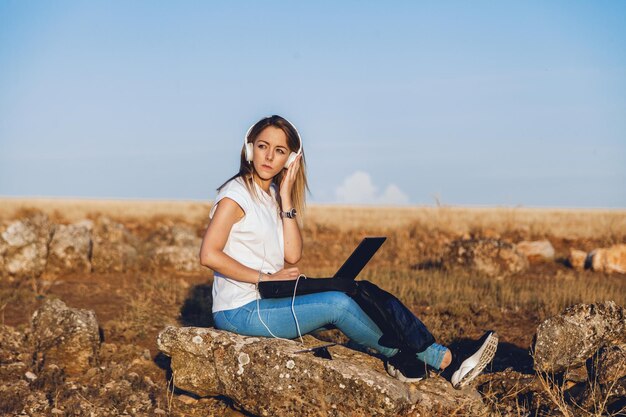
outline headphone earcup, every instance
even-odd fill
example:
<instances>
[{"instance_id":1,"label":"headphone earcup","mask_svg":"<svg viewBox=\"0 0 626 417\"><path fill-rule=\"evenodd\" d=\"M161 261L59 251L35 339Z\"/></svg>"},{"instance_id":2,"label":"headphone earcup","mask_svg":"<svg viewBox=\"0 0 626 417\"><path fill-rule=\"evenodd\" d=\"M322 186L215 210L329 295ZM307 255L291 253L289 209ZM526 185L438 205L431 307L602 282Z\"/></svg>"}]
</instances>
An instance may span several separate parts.
<instances>
[{"instance_id":1,"label":"headphone earcup","mask_svg":"<svg viewBox=\"0 0 626 417\"><path fill-rule=\"evenodd\" d=\"M253 143L247 142L245 144L245 153L246 161L251 162L253 159Z\"/></svg>"},{"instance_id":2,"label":"headphone earcup","mask_svg":"<svg viewBox=\"0 0 626 417\"><path fill-rule=\"evenodd\" d=\"M285 164L284 168L289 168L289 167L295 160L298 154L299 153L293 152L291 152Z\"/></svg>"}]
</instances>

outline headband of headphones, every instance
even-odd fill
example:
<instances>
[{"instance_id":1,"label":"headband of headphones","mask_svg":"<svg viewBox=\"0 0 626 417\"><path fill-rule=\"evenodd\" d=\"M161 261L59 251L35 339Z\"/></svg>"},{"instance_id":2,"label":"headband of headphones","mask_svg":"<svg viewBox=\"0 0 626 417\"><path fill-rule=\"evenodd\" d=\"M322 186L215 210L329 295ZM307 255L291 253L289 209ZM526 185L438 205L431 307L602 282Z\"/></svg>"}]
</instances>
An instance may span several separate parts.
<instances>
[{"instance_id":1,"label":"headband of headphones","mask_svg":"<svg viewBox=\"0 0 626 417\"><path fill-rule=\"evenodd\" d=\"M283 117L293 128L295 131L300 145L298 152L291 152L286 162L284 167L287 168L295 161L296 157L301 154L302 150L302 140L300 135L294 124L289 121ZM248 129L244 138L244 145L246 161L251 162L253 158L253 143L248 142L248 137L250 133L253 128L258 122L256 122Z\"/></svg>"}]
</instances>

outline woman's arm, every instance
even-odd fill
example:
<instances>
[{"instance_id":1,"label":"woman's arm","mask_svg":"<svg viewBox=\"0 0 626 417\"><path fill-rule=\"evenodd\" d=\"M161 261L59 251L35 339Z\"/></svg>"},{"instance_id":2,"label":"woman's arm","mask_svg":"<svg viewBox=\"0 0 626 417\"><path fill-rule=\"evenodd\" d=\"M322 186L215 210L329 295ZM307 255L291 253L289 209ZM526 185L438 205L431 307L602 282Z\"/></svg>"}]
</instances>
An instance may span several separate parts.
<instances>
[{"instance_id":1,"label":"woman's arm","mask_svg":"<svg viewBox=\"0 0 626 417\"><path fill-rule=\"evenodd\" d=\"M303 242L298 222L295 218L291 218L283 217L283 227L284 249L284 257L285 261L291 264L297 263L301 258L302 254ZM292 210L293 206L289 198L289 201L282 200L282 211L287 211Z\"/></svg>"},{"instance_id":2,"label":"woman's arm","mask_svg":"<svg viewBox=\"0 0 626 417\"><path fill-rule=\"evenodd\" d=\"M233 225L244 216L244 212L238 204L231 199L226 197L219 201L218 205L204 235L200 251L200 263L209 268L233 279L244 282L255 283L259 281L259 271L245 266L223 252L224 248ZM271 278L273 280L288 280L297 278L299 272L297 268L289 268L278 271L270 276L262 273L261 280L266 280Z\"/></svg>"},{"instance_id":3,"label":"woman's arm","mask_svg":"<svg viewBox=\"0 0 626 417\"><path fill-rule=\"evenodd\" d=\"M287 263L294 264L301 259L303 247L303 241L298 221L294 218L283 217L284 258ZM293 163L289 167L281 183L280 190L282 211L290 211L293 207L291 196L291 192L294 181L295 183L296 174L299 168L301 156L300 154Z\"/></svg>"}]
</instances>

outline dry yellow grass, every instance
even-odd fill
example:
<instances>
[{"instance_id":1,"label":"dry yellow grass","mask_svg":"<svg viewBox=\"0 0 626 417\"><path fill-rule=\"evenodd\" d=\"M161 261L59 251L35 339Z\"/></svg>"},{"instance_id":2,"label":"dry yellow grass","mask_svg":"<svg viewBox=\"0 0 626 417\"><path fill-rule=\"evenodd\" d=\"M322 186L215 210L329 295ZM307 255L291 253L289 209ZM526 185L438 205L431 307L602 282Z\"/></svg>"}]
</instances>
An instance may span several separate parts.
<instances>
[{"instance_id":1,"label":"dry yellow grass","mask_svg":"<svg viewBox=\"0 0 626 417\"><path fill-rule=\"evenodd\" d=\"M618 233L626 234L626 210L526 208L520 207L512 208L502 207L484 208L462 207L385 207L327 206L317 205L311 207L309 220L336 227L343 230L367 227L397 229L417 223L428 230L436 229L456 233L466 233L476 230L491 230L500 234L517 229L526 231L531 234L544 233L557 237L575 238L604 237Z\"/></svg>"},{"instance_id":2,"label":"dry yellow grass","mask_svg":"<svg viewBox=\"0 0 626 417\"><path fill-rule=\"evenodd\" d=\"M155 217L167 217L188 222L202 221L208 215L208 211L211 205L209 202L146 200L105 200L83 199L43 198L12 198L2 197L0 201L0 220L15 218L21 212L25 210L39 210L52 217L71 222L102 215L118 219L134 220Z\"/></svg>"},{"instance_id":3,"label":"dry yellow grass","mask_svg":"<svg viewBox=\"0 0 626 417\"><path fill-rule=\"evenodd\" d=\"M463 234L478 230L489 230L500 234L513 230L521 230L531 234L547 234L559 238L585 238L622 236L626 234L626 210L590 209L565 209L510 207L477 208L444 206L438 207L413 206L407 207L340 206L335 205L309 205L305 224L321 224L342 231L359 229L380 231L396 229L416 224L428 230L440 230L446 232ZM103 215L122 220L133 220L157 217L167 217L199 225L206 223L211 202L191 201L127 200L64 199L48 198L5 198L0 198L0 220L14 218L21 210L30 209L40 210L55 218L70 222L99 215Z\"/></svg>"}]
</instances>

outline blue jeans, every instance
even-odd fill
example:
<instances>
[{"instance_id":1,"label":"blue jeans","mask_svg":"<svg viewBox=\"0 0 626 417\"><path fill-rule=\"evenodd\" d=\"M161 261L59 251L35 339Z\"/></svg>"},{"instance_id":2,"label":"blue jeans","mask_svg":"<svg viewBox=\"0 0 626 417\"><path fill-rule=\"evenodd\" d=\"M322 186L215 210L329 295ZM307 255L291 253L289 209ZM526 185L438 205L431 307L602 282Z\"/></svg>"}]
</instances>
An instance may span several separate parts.
<instances>
[{"instance_id":1,"label":"blue jeans","mask_svg":"<svg viewBox=\"0 0 626 417\"><path fill-rule=\"evenodd\" d=\"M386 357L391 357L397 353L398 349L382 346L378 342L383 333L379 328L360 307L354 300L344 293L335 291L328 291L311 294L295 296L294 307L301 335L303 335L322 328L330 324L335 326L355 343L374 349ZM234 309L215 312L213 315L216 328L248 336L254 336L273 337L259 319L259 313L264 323L275 336L288 339L298 338L298 332L291 306L292 298L275 298L258 300L259 309L257 313L257 301L253 301L243 306ZM438 369L447 348L435 343L416 355L419 359Z\"/></svg>"},{"instance_id":2,"label":"blue jeans","mask_svg":"<svg viewBox=\"0 0 626 417\"><path fill-rule=\"evenodd\" d=\"M383 333L358 305L355 301L344 293L334 291L295 296L294 308L301 334L309 333L330 324L334 325L353 341L361 345L375 349L383 355L389 357L397 353L397 349L382 346L377 343ZM244 335L272 337L259 318L257 311L257 301L253 301L236 309L220 311L213 314L216 328ZM291 339L299 337L291 307L292 298L276 298L258 300L261 318L274 335L284 338Z\"/></svg>"}]
</instances>

